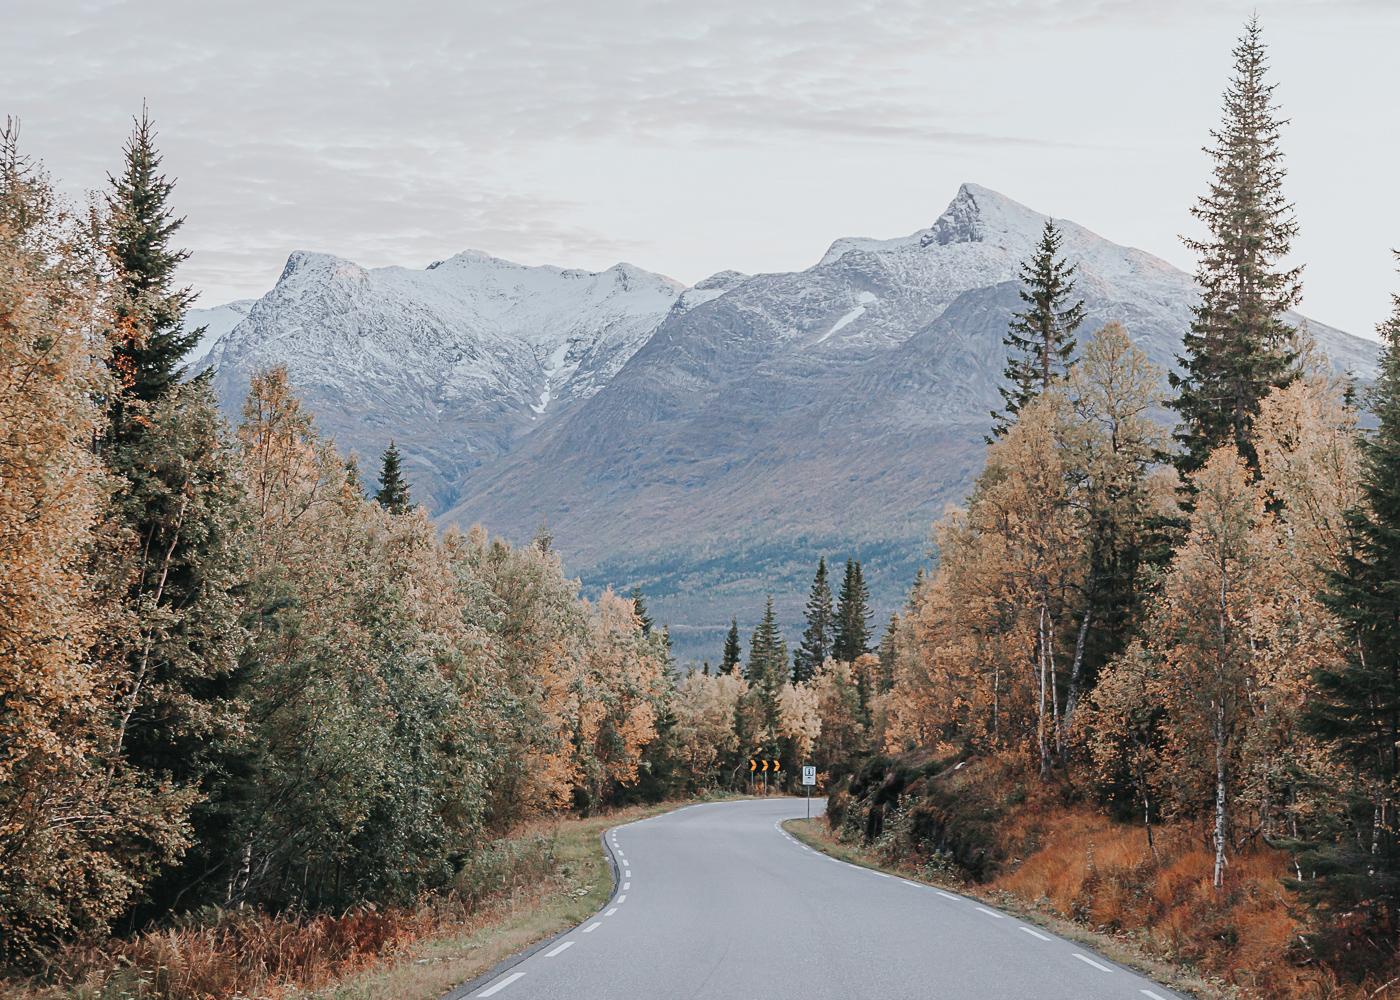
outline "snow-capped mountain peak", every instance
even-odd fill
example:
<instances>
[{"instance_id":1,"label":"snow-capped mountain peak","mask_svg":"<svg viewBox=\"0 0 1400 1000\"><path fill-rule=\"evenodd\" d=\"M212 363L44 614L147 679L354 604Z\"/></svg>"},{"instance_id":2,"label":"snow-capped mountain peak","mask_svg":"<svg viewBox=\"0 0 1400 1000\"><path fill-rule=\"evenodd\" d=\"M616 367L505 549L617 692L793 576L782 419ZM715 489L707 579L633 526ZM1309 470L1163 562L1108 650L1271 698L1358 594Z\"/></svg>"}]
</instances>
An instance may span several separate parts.
<instances>
[{"instance_id":1,"label":"snow-capped mountain peak","mask_svg":"<svg viewBox=\"0 0 1400 1000\"><path fill-rule=\"evenodd\" d=\"M623 366L680 298L684 285L625 262L600 271L519 264L470 249L422 269L395 267L368 268L332 255L301 250L290 254L274 289L246 308L207 352L217 371L215 384L228 411L235 412L253 372L283 364L322 425L345 447L376 455L392 437L402 446L414 481L425 485L430 506L445 502L470 468L509 449L514 439L598 391Z\"/></svg>"}]
</instances>

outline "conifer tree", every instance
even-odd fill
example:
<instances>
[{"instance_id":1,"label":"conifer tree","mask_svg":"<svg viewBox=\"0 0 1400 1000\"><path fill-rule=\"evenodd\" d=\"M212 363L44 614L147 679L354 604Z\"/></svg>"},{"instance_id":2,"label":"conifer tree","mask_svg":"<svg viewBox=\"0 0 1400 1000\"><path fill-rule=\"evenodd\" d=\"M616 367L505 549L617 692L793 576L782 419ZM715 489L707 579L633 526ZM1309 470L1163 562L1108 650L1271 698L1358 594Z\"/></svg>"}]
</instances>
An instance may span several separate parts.
<instances>
[{"instance_id":1,"label":"conifer tree","mask_svg":"<svg viewBox=\"0 0 1400 1000\"><path fill-rule=\"evenodd\" d=\"M733 673L737 670L742 658L740 636L737 624L737 618L733 618L725 640L719 672L723 674Z\"/></svg>"},{"instance_id":2,"label":"conifer tree","mask_svg":"<svg viewBox=\"0 0 1400 1000\"><path fill-rule=\"evenodd\" d=\"M413 507L408 485L402 473L401 456L395 442L391 441L382 456L379 479L380 487L375 496L375 500L387 511L394 514L405 514Z\"/></svg>"},{"instance_id":3,"label":"conifer tree","mask_svg":"<svg viewBox=\"0 0 1400 1000\"><path fill-rule=\"evenodd\" d=\"M199 791L206 799L193 816L197 841L211 846L223 824L211 813L212 789L236 755L237 702L231 697L242 639L236 596L246 559L246 519L227 435L206 377L180 382L181 359L197 336L183 333L184 314L193 297L189 290L175 285L175 270L188 254L171 244L182 223L168 204L174 184L161 173L154 128L144 109L125 148L123 173L110 179L104 237L116 284L115 321L109 335L114 388L107 398L110 425L99 450L118 483L111 500L117 526L107 537L108 559L123 590L129 629L122 634L128 669L121 691L117 749L151 781ZM180 894L180 873L170 873L146 893L155 907Z\"/></svg>"},{"instance_id":4,"label":"conifer tree","mask_svg":"<svg viewBox=\"0 0 1400 1000\"><path fill-rule=\"evenodd\" d=\"M1313 675L1317 690L1304 717L1305 728L1325 740L1358 778L1344 796L1339 814L1329 818L1299 856L1300 870L1310 877L1298 883L1304 899L1324 910L1362 912L1393 941L1400 918L1400 835L1395 822L1400 775L1400 593L1395 582L1400 579L1400 295L1396 295L1391 319L1380 327L1383 343L1379 376L1370 393L1370 407L1379 422L1375 432L1361 441L1363 504L1348 518L1353 551L1342 570L1332 575L1328 603L1348 629L1350 642L1343 662L1320 669Z\"/></svg>"},{"instance_id":5,"label":"conifer tree","mask_svg":"<svg viewBox=\"0 0 1400 1000\"><path fill-rule=\"evenodd\" d=\"M1293 379L1295 354L1290 348L1291 332L1282 317L1301 297L1301 268L1282 268L1297 230L1292 207L1282 192L1285 170L1279 139L1282 124L1274 98L1275 84L1266 82L1267 58L1257 18L1251 18L1234 50L1234 72L1223 98L1223 120L1206 151L1214 163L1209 189L1192 210L1208 231L1204 238L1183 241L1198 255L1196 282L1201 295L1179 359L1181 371L1170 376L1181 421L1175 435L1182 448L1176 464L1184 479L1201 468L1212 450L1232 442L1256 473L1259 465L1249 430L1265 395Z\"/></svg>"},{"instance_id":6,"label":"conifer tree","mask_svg":"<svg viewBox=\"0 0 1400 1000\"><path fill-rule=\"evenodd\" d=\"M639 586L635 586L630 596L632 602L644 636L650 637L655 625L654 619L649 615L642 591Z\"/></svg>"},{"instance_id":7,"label":"conifer tree","mask_svg":"<svg viewBox=\"0 0 1400 1000\"><path fill-rule=\"evenodd\" d=\"M808 681L831 653L834 636L834 614L826 564L824 556L819 559L819 563L808 598L806 609L807 626L794 659L794 681Z\"/></svg>"},{"instance_id":8,"label":"conifer tree","mask_svg":"<svg viewBox=\"0 0 1400 1000\"><path fill-rule=\"evenodd\" d=\"M847 559L836 611L836 630L832 653L834 657L846 662L853 662L860 656L871 651L870 642L871 633L868 589L864 583L861 566L858 561Z\"/></svg>"},{"instance_id":9,"label":"conifer tree","mask_svg":"<svg viewBox=\"0 0 1400 1000\"><path fill-rule=\"evenodd\" d=\"M1008 352L1004 376L1006 383L999 390L1005 403L1003 412L994 413L994 438L1003 435L1022 408L1067 374L1076 345L1074 333L1084 320L1084 303L1074 298L1076 265L1070 264L1061 254L1062 234L1052 220L1047 220L1040 240L1030 259L1022 264L1020 274L1022 285L1019 294L1026 308L1013 316L1004 340Z\"/></svg>"},{"instance_id":10,"label":"conifer tree","mask_svg":"<svg viewBox=\"0 0 1400 1000\"><path fill-rule=\"evenodd\" d=\"M900 621L898 613L892 613L877 651L879 660L879 693L886 693L892 688L897 654L896 644Z\"/></svg>"},{"instance_id":11,"label":"conifer tree","mask_svg":"<svg viewBox=\"0 0 1400 1000\"><path fill-rule=\"evenodd\" d=\"M170 244L185 220L173 214L169 202L175 182L160 172L162 158L155 145L156 133L145 106L124 149L124 168L119 176L110 175L106 204L108 215L108 247L121 291L116 302L109 363L119 385L111 398L109 440L120 441L141 430L139 418L134 428L126 410L134 399L150 404L162 398L179 379L184 356L198 341L201 331L183 331L184 316L196 296L191 289L174 285L176 271L190 253Z\"/></svg>"},{"instance_id":12,"label":"conifer tree","mask_svg":"<svg viewBox=\"0 0 1400 1000\"><path fill-rule=\"evenodd\" d=\"M751 637L749 659L745 671L745 678L751 686L761 692L770 724L776 723L779 691L790 679L788 651L776 618L772 597L768 595L764 616Z\"/></svg>"}]
</instances>

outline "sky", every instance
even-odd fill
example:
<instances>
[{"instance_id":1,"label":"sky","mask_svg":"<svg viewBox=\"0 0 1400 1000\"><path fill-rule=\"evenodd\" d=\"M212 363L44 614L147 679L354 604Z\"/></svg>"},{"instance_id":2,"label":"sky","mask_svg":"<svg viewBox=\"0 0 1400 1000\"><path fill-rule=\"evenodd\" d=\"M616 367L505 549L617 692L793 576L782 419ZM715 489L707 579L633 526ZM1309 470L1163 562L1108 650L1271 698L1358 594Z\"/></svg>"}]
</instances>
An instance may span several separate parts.
<instances>
[{"instance_id":1,"label":"sky","mask_svg":"<svg viewBox=\"0 0 1400 1000\"><path fill-rule=\"evenodd\" d=\"M691 284L718 270L785 271L809 267L838 236L899 236L929 226L967 180L1191 269L1180 235L1197 232L1189 208L1209 177L1203 145L1217 120L1234 40L1252 10L1262 21L1286 126L1287 185L1301 228L1294 256L1306 266L1303 313L1368 337L1400 288L1389 249L1400 245L1400 199L1394 190L1400 87L1390 69L1400 29L1398 0L491 0L4 0L0 42L0 114L21 118L21 142L75 198L102 184L144 99L156 123L191 256L183 272L206 306L267 291L293 249L328 251L367 266L421 266L471 247L524 263L602 269L622 259Z\"/></svg>"}]
</instances>

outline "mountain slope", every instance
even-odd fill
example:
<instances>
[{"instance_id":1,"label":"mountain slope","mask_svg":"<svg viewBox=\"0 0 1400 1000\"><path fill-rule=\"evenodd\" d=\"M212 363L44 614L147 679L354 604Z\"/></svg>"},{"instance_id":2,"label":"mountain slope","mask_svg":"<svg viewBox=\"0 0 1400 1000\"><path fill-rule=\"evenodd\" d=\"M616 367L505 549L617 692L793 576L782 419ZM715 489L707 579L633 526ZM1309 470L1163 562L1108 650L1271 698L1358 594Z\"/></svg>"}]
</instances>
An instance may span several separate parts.
<instances>
[{"instance_id":1,"label":"mountain slope","mask_svg":"<svg viewBox=\"0 0 1400 1000\"><path fill-rule=\"evenodd\" d=\"M480 523L518 538L546 519L567 562L590 581L643 586L657 618L670 622L681 655L713 655L730 614L754 615L768 589L778 597L786 621L794 624L815 557L857 555L869 561L871 586L883 611L892 607L926 553L927 528L949 502L963 497L978 468L1004 358L1001 338L1017 300L1015 274L1040 232L1045 217L985 188L965 184L933 227L896 240L840 239L809 271L736 279L723 294L672 313L602 390L472 479L443 522ZM1118 319L1158 365L1172 364L1195 296L1190 277L1145 252L1119 246L1066 221L1064 251L1079 264L1089 330ZM1308 329L1339 366L1366 376L1375 369L1373 345L1311 322Z\"/></svg>"},{"instance_id":2,"label":"mountain slope","mask_svg":"<svg viewBox=\"0 0 1400 1000\"><path fill-rule=\"evenodd\" d=\"M356 449L371 465L391 438L398 441L417 499L438 510L453 500L472 470L513 448L515 442L595 393L613 377L673 307L683 288L672 280L623 263L599 273L548 267L526 267L470 251L420 270L393 267L370 270L327 254L292 253L274 289L247 308L245 317L215 341L206 359L216 367L215 386L226 412L236 414L254 372L283 364L319 423L345 449Z\"/></svg>"}]
</instances>

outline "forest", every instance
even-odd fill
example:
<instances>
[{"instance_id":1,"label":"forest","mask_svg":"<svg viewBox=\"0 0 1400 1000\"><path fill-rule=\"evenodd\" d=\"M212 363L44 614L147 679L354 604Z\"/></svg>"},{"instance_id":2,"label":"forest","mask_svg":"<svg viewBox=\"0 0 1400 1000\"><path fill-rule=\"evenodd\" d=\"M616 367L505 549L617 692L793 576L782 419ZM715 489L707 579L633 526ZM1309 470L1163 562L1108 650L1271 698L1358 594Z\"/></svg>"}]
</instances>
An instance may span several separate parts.
<instances>
[{"instance_id":1,"label":"forest","mask_svg":"<svg viewBox=\"0 0 1400 1000\"><path fill-rule=\"evenodd\" d=\"M770 602L745 646L735 619L716 666L679 671L641 593L583 595L542 531L528 544L437 527L412 499L393 446L381 457L377 486L317 428L282 368L260 374L232 425L217 412L205 373L184 369L191 290L178 285L180 218L149 116L139 115L108 186L80 206L63 201L10 122L0 138L0 969L59 983L81 951L251 912L290 922L414 908L452 895L505 835L538 818L744 788L751 754L819 767L836 829L926 868L1011 888L1072 821L1123 847L1122 873L1093 858L1068 895L1043 885L1021 891L1108 931L1145 931L1154 947L1264 995L1376 995L1395 979L1400 895L1400 300L1382 328L1380 374L1370 385L1336 372L1285 315L1301 298L1302 270L1287 263L1297 224L1283 189L1282 125L1257 21L1239 39L1220 126L1210 134L1211 182L1196 206L1199 302L1175 372L1155 368L1117 322L1089 331L1054 223L1021 269L1022 307L1008 329L1004 406L991 416L985 466L968 500L933 527L936 558L876 640L859 560L847 558L839 584L818 564L799 646L790 651ZM1082 842L1047 861L1085 868ZM993 810L974 822L952 800Z\"/></svg>"}]
</instances>

